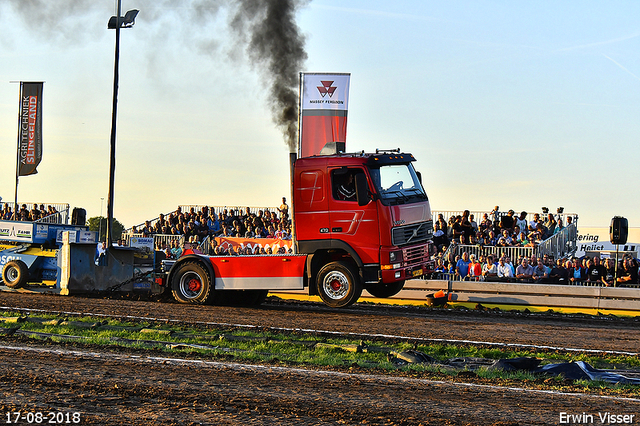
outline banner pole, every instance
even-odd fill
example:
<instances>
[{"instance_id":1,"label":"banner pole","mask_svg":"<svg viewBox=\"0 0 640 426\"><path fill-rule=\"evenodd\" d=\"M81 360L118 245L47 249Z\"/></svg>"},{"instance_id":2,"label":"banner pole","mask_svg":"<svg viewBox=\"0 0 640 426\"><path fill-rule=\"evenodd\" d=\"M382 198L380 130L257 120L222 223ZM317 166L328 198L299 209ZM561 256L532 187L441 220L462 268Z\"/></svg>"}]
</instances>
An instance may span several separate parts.
<instances>
[{"instance_id":1,"label":"banner pole","mask_svg":"<svg viewBox=\"0 0 640 426\"><path fill-rule=\"evenodd\" d=\"M299 76L299 88L298 111L298 147L297 154L299 155L301 152L301 138L302 116L302 109L303 87L303 79L304 73L300 71Z\"/></svg>"},{"instance_id":2,"label":"banner pole","mask_svg":"<svg viewBox=\"0 0 640 426\"><path fill-rule=\"evenodd\" d=\"M20 154L21 125L22 109L22 100L21 98L23 90L23 83L24 82L20 81L19 93L18 126L17 139L16 162L16 177L14 197L13 220L18 220L17 212L18 200L18 188L19 176Z\"/></svg>"}]
</instances>

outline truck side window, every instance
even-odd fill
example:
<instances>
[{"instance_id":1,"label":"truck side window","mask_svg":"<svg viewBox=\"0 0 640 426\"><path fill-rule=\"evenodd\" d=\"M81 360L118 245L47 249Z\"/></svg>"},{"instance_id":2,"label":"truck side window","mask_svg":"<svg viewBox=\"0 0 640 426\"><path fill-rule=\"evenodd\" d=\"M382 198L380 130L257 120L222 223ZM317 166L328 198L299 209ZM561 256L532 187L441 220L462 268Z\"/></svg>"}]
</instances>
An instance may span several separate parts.
<instances>
[{"instance_id":1,"label":"truck side window","mask_svg":"<svg viewBox=\"0 0 640 426\"><path fill-rule=\"evenodd\" d=\"M356 201L355 176L358 173L362 173L362 171L358 169L336 169L331 172L332 191L334 199L345 201Z\"/></svg>"}]
</instances>

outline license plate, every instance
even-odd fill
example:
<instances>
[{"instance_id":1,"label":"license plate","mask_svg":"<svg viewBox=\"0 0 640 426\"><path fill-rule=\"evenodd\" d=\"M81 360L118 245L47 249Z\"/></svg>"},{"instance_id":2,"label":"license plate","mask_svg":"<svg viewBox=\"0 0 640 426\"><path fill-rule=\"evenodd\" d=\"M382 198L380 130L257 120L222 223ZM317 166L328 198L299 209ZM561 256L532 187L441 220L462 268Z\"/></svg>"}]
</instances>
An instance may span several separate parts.
<instances>
[{"instance_id":1,"label":"license plate","mask_svg":"<svg viewBox=\"0 0 640 426\"><path fill-rule=\"evenodd\" d=\"M423 275L423 270L421 269L417 269L419 270L414 270L412 273L413 277L415 277Z\"/></svg>"}]
</instances>

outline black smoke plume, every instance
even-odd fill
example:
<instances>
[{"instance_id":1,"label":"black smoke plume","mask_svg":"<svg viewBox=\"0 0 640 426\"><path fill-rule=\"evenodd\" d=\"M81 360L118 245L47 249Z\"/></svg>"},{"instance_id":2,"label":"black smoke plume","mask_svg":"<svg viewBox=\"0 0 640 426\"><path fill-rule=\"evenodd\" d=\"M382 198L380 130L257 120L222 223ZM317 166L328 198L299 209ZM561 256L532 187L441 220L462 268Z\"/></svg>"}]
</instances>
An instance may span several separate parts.
<instances>
[{"instance_id":1,"label":"black smoke plume","mask_svg":"<svg viewBox=\"0 0 640 426\"><path fill-rule=\"evenodd\" d=\"M190 28L192 38L198 41L192 45L201 47L200 54L208 50L202 46L218 46L216 39L220 34L200 34L200 25L215 21L221 9L228 9L230 20L228 33L246 54L252 65L261 75L269 89L269 100L273 121L282 131L289 149L293 152L297 144L298 100L298 78L307 57L304 47L305 39L295 21L296 12L311 0L190 0L179 2L172 0L125 0L123 4L123 11L134 8L141 9L137 21L161 25L163 34L176 28L175 24L164 25L170 13L174 22L188 22L197 23ZM0 0L0 15L3 7L8 6L16 11L25 24L37 29L44 38L58 42L63 39L70 44L80 44L88 37L98 37L100 27L89 23L98 22L95 17L104 8L104 4L91 0ZM104 21L105 29L108 16L104 16ZM191 44L185 40L185 45ZM220 59L214 55L214 60Z\"/></svg>"},{"instance_id":2,"label":"black smoke plume","mask_svg":"<svg viewBox=\"0 0 640 426\"><path fill-rule=\"evenodd\" d=\"M238 0L239 8L231 23L231 27L241 39L248 33L247 51L252 62L268 80L270 88L271 107L274 121L282 130L290 151L294 153L297 143L298 101L298 76L307 57L304 47L305 39L295 21L295 15L298 8L306 4L306 1L288 0Z\"/></svg>"}]
</instances>

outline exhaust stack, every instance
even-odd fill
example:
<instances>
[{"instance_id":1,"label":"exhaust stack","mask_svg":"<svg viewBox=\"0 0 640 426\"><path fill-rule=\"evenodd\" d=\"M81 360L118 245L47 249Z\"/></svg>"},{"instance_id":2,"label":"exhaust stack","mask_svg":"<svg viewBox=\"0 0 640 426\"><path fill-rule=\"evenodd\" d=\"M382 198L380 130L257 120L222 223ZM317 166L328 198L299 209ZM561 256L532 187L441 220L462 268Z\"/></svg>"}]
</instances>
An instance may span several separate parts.
<instances>
[{"instance_id":1,"label":"exhaust stack","mask_svg":"<svg viewBox=\"0 0 640 426\"><path fill-rule=\"evenodd\" d=\"M296 239L296 230L294 220L294 207L295 203L294 196L295 198L294 189L294 172L295 164L297 160L297 154L294 152L290 152L290 209L289 207L290 215L293 253L298 255L298 249Z\"/></svg>"}]
</instances>

